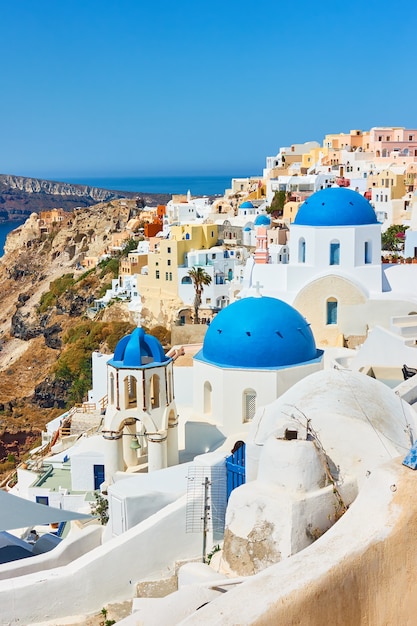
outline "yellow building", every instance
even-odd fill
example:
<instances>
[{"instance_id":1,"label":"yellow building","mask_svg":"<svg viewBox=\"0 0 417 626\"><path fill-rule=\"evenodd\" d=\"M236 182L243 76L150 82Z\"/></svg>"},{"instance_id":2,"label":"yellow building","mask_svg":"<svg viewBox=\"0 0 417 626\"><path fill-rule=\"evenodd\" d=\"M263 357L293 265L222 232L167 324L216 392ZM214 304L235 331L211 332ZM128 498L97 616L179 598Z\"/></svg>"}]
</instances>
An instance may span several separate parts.
<instances>
[{"instance_id":1,"label":"yellow building","mask_svg":"<svg viewBox=\"0 0 417 626\"><path fill-rule=\"evenodd\" d=\"M328 147L314 147L309 152L302 155L301 172L304 173L311 167L315 165L323 156L327 156L328 151Z\"/></svg>"},{"instance_id":2,"label":"yellow building","mask_svg":"<svg viewBox=\"0 0 417 626\"><path fill-rule=\"evenodd\" d=\"M147 274L139 274L138 285L144 307L141 311L146 323L154 323L169 324L176 316L177 309L183 304L178 295L178 267L186 265L186 253L192 250L208 249L216 245L218 238L218 226L213 224L185 224L171 227L171 239L160 239L159 244L153 248L156 250L148 255L148 267Z\"/></svg>"},{"instance_id":3,"label":"yellow building","mask_svg":"<svg viewBox=\"0 0 417 626\"><path fill-rule=\"evenodd\" d=\"M284 204L283 211L283 215L282 219L284 223L289 224L293 223L297 214L299 208L302 202L290 201Z\"/></svg>"},{"instance_id":4,"label":"yellow building","mask_svg":"<svg viewBox=\"0 0 417 626\"><path fill-rule=\"evenodd\" d=\"M391 169L386 169L378 173L369 175L368 180L368 185L370 189L375 188L381 188L390 189L390 196L391 200L400 199L406 194L406 186L405 175L403 171L398 172L393 168Z\"/></svg>"},{"instance_id":5,"label":"yellow building","mask_svg":"<svg viewBox=\"0 0 417 626\"><path fill-rule=\"evenodd\" d=\"M129 275L140 274L143 267L147 266L148 260L148 255L146 254L129 253L127 257L123 257L120 261L119 270L119 274L124 276Z\"/></svg>"},{"instance_id":6,"label":"yellow building","mask_svg":"<svg viewBox=\"0 0 417 626\"><path fill-rule=\"evenodd\" d=\"M244 199L244 201L260 200L266 198L266 185L263 179L259 179L251 186L252 190Z\"/></svg>"},{"instance_id":7,"label":"yellow building","mask_svg":"<svg viewBox=\"0 0 417 626\"><path fill-rule=\"evenodd\" d=\"M417 163L412 163L407 166L405 177L405 184L407 192L412 192L416 191L417 187Z\"/></svg>"}]
</instances>

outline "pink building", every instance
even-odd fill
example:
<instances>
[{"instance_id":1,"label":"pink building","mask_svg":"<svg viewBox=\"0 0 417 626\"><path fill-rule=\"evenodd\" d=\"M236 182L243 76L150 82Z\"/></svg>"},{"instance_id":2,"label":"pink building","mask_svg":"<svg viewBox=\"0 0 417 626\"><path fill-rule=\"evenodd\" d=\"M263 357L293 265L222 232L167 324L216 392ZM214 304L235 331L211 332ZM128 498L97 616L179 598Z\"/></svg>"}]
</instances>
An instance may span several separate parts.
<instances>
[{"instance_id":1,"label":"pink building","mask_svg":"<svg viewBox=\"0 0 417 626\"><path fill-rule=\"evenodd\" d=\"M376 158L393 157L392 153L396 153L402 157L417 157L417 129L406 129L402 127L375 127L370 130L369 141L369 149L375 153Z\"/></svg>"},{"instance_id":2,"label":"pink building","mask_svg":"<svg viewBox=\"0 0 417 626\"><path fill-rule=\"evenodd\" d=\"M267 226L259 226L256 230L256 247L254 257L255 263L260 264L267 264L268 262L269 256L267 240Z\"/></svg>"}]
</instances>

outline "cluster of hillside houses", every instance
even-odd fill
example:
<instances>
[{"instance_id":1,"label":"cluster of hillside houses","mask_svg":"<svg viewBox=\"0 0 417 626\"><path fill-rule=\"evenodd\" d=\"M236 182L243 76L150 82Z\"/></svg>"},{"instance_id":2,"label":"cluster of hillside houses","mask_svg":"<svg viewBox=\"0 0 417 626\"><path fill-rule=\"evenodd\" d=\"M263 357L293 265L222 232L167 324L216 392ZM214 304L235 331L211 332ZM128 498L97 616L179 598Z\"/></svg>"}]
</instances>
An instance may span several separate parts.
<instances>
[{"instance_id":1,"label":"cluster of hillside houses","mask_svg":"<svg viewBox=\"0 0 417 626\"><path fill-rule=\"evenodd\" d=\"M93 384L87 404L69 410L48 425L43 445L17 473L17 482L8 493L28 502L20 530L0 537L0 594L4 623L32 623L89 614L111 603L132 599L132 613L119 624L206 624L301 623L307 609L312 623L359 623L366 615L372 624L408 623L407 605L415 592L415 533L399 541L417 509L414 503L417 421L417 263L384 263L381 252L381 232L392 224L407 226L403 257L417 258L417 131L394 127L326 136L322 145L312 142L283 148L268 160L262 177L235 180L222 198L173 198L167 206L147 211L147 226L132 223L146 216L131 216L129 200L122 201L126 216L105 255L138 234L138 247L121 261L119 275L102 301L97 301L91 315L114 298L126 299L138 328L120 340L113 355L93 354ZM189 270L200 266L211 278L202 295L201 314L206 321L205 336L198 345L178 343L166 355L159 341L141 328L142 319L181 326L192 322L194 289ZM64 539L51 541L43 551L28 548L29 531L50 520L28 504L54 513L65 526ZM88 517L95 492L107 503L108 523L104 526ZM276 192L286 192L281 215L269 212ZM18 561L6 558L5 546L29 552ZM82 261L87 268L101 257ZM48 229L48 216L39 218Z\"/></svg>"}]
</instances>

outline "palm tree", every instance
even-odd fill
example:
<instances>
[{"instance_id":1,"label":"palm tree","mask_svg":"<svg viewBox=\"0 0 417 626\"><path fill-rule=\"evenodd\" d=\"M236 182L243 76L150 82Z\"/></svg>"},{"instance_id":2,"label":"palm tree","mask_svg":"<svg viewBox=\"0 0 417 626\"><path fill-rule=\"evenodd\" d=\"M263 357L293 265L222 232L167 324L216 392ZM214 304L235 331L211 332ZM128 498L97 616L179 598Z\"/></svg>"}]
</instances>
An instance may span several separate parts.
<instances>
[{"instance_id":1,"label":"palm tree","mask_svg":"<svg viewBox=\"0 0 417 626\"><path fill-rule=\"evenodd\" d=\"M194 267L187 272L192 281L195 289L194 306L195 315L194 324L199 324L200 323L198 315L199 309L201 305L201 296L205 285L210 285L212 280L210 275L201 267Z\"/></svg>"}]
</instances>

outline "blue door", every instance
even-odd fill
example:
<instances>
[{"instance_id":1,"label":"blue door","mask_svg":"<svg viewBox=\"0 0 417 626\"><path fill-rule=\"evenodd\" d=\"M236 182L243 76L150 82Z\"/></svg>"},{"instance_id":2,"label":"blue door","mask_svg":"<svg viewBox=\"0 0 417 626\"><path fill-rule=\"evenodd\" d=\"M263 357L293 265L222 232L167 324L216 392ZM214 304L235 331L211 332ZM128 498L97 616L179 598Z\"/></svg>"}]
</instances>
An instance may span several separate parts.
<instances>
[{"instance_id":1,"label":"blue door","mask_svg":"<svg viewBox=\"0 0 417 626\"><path fill-rule=\"evenodd\" d=\"M98 490L100 489L100 485L104 482L104 465L94 465L94 490Z\"/></svg>"},{"instance_id":2,"label":"blue door","mask_svg":"<svg viewBox=\"0 0 417 626\"><path fill-rule=\"evenodd\" d=\"M246 479L245 472L245 444L239 440L235 445L231 456L226 458L227 484L227 501L232 490L245 483Z\"/></svg>"}]
</instances>

